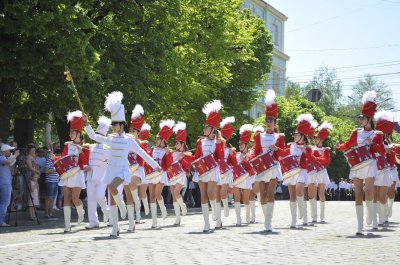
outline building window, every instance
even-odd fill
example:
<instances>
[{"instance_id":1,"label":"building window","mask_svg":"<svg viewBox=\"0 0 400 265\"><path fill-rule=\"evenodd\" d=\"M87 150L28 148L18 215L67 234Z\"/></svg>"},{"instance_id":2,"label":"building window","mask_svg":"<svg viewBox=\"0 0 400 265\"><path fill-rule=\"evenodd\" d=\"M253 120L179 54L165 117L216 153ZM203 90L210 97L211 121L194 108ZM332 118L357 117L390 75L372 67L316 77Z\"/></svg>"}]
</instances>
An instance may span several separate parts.
<instances>
[{"instance_id":1,"label":"building window","mask_svg":"<svg viewBox=\"0 0 400 265\"><path fill-rule=\"evenodd\" d=\"M280 90L279 87L280 89L280 84L282 80L280 80L280 76L279 72L275 72L274 70L273 75L273 89L277 92L281 91Z\"/></svg>"},{"instance_id":2,"label":"building window","mask_svg":"<svg viewBox=\"0 0 400 265\"><path fill-rule=\"evenodd\" d=\"M272 28L273 40L275 46L279 46L279 29L277 24L273 24Z\"/></svg>"}]
</instances>

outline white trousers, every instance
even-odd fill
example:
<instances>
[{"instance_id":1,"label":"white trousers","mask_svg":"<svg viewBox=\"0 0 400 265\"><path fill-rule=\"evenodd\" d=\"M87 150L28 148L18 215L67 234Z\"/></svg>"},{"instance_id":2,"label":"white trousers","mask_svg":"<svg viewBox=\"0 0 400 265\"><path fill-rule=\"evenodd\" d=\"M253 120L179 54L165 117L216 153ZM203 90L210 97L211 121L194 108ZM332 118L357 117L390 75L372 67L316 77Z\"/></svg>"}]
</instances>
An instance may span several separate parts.
<instances>
[{"instance_id":1,"label":"white trousers","mask_svg":"<svg viewBox=\"0 0 400 265\"><path fill-rule=\"evenodd\" d=\"M105 193L107 186L107 185L101 182L97 181L87 181L87 194L88 210L88 214L89 224L95 225L99 224L99 221L97 211L97 204L98 204L103 207L105 204ZM102 209L103 211L106 209Z\"/></svg>"}]
</instances>

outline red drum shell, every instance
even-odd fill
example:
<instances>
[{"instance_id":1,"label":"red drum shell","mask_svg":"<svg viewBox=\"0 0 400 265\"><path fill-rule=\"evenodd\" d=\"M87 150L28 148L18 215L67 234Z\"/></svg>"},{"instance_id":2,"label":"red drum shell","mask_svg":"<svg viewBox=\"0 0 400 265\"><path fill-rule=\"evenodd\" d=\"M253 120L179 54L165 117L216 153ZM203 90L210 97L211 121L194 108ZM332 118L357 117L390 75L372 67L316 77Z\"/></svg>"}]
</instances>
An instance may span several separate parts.
<instances>
[{"instance_id":1,"label":"red drum shell","mask_svg":"<svg viewBox=\"0 0 400 265\"><path fill-rule=\"evenodd\" d=\"M272 155L268 153L264 153L255 157L249 161L252 166L257 173L258 174L260 174L277 166L278 166L278 163Z\"/></svg>"},{"instance_id":2,"label":"red drum shell","mask_svg":"<svg viewBox=\"0 0 400 265\"><path fill-rule=\"evenodd\" d=\"M217 167L217 163L214 158L212 154L209 154L209 155L202 157L193 161L192 163L194 170L198 173L199 177L200 177L206 173Z\"/></svg>"},{"instance_id":3,"label":"red drum shell","mask_svg":"<svg viewBox=\"0 0 400 265\"><path fill-rule=\"evenodd\" d=\"M301 169L298 162L296 157L291 155L289 155L280 160L280 162L283 178L288 178L293 176L294 175L298 174L301 170Z\"/></svg>"},{"instance_id":4,"label":"red drum shell","mask_svg":"<svg viewBox=\"0 0 400 265\"><path fill-rule=\"evenodd\" d=\"M60 179L65 179L71 177L75 175L79 172L80 168L78 164L75 160L73 156L68 155L60 158L54 162L55 167L58 174L60 175Z\"/></svg>"},{"instance_id":5,"label":"red drum shell","mask_svg":"<svg viewBox=\"0 0 400 265\"><path fill-rule=\"evenodd\" d=\"M176 163L172 163L170 168L168 169L167 174L168 179L170 182L175 181L182 178L186 174L185 171L179 162L174 162Z\"/></svg>"},{"instance_id":6,"label":"red drum shell","mask_svg":"<svg viewBox=\"0 0 400 265\"><path fill-rule=\"evenodd\" d=\"M233 185L236 186L245 181L249 175L248 173L241 164L239 164L233 167Z\"/></svg>"},{"instance_id":7,"label":"red drum shell","mask_svg":"<svg viewBox=\"0 0 400 265\"><path fill-rule=\"evenodd\" d=\"M362 168L371 164L374 160L371 153L370 152L368 147L364 145L365 146L358 146L351 149L344 153L344 154L351 169L356 170Z\"/></svg>"}]
</instances>

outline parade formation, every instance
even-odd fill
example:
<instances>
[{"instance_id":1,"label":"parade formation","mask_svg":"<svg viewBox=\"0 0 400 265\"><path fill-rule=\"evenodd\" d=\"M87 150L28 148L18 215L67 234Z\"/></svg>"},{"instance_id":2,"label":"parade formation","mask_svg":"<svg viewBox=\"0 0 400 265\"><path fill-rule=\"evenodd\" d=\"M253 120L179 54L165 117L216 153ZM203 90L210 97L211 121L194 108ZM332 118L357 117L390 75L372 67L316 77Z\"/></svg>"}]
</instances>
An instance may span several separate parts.
<instances>
[{"instance_id":1,"label":"parade formation","mask_svg":"<svg viewBox=\"0 0 400 265\"><path fill-rule=\"evenodd\" d=\"M288 187L291 219L287 223L292 230L297 228L299 219L302 225L309 225L308 202L312 224L318 222L317 195L319 199L319 222L325 223L325 189L330 183L327 167L330 163L331 150L323 145L334 127L325 121L319 126L311 114L303 113L296 118L297 126L292 135L293 141L285 144L285 135L279 132L278 121L278 107L273 90L267 90L265 97L265 127L246 124L238 127L233 116L221 119L222 102L218 100L206 103L202 110L206 117L202 135L193 154L186 145L186 122L167 119L160 122L160 128L154 140L155 145L149 149L148 142L150 127L146 122L142 105L136 105L132 112L130 124L126 123L122 92L112 92L106 97L105 108L111 115L111 119L103 116L99 118L96 132L91 126L89 117L81 111L74 111L67 114L70 125L70 141L66 143L61 157L53 157L55 165L60 175L59 185L64 187L64 207L65 233L71 232L71 200L78 213L78 224L84 220L84 209L79 197L82 188L87 188L89 229L99 228L97 205L101 208L105 222L112 224L111 237L119 237L119 219L129 218L128 232L135 232L135 221L140 222L142 204L146 215L151 214L152 221L151 228L158 229L157 216L157 203L163 219L168 217L162 194L163 188L170 188L175 216L174 226L180 226L188 210L181 196L182 189L188 185L186 175L190 170L194 169L193 181L198 183L201 194L201 208L204 221L203 232L208 234L212 227L217 230L223 228L223 217L229 217L228 192L233 191L236 226L240 227L243 223L240 203L244 204L246 224L254 224L256 200L260 205L264 214L263 229L268 233L272 233L276 186L280 180ZM388 226L388 219L391 215L394 195L394 188L399 180L396 165L396 157L391 135L394 127L393 116L385 111L377 112L376 91L368 91L363 95L359 124L345 143L335 143L336 151L344 152L350 167L350 177L355 183L355 211L357 220L356 235L362 235L364 226L364 193L366 208L366 224L377 230L381 226ZM240 137L237 150L230 144L232 133L239 127ZM97 144L82 144L82 130ZM169 149L167 145L175 133L175 150ZM216 225L210 225L210 204L212 218ZM108 133L110 125L113 133Z\"/></svg>"}]
</instances>

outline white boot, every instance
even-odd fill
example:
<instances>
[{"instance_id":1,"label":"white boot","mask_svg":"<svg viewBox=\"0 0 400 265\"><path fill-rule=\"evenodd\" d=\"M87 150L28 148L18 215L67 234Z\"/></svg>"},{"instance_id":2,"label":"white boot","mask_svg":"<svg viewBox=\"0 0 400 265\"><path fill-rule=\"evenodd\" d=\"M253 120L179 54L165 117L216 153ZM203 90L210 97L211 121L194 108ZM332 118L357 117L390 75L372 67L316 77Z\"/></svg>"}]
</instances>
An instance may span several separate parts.
<instances>
[{"instance_id":1,"label":"white boot","mask_svg":"<svg viewBox=\"0 0 400 265\"><path fill-rule=\"evenodd\" d=\"M259 191L256 195L257 199L257 200L261 206L261 196Z\"/></svg>"},{"instance_id":2,"label":"white boot","mask_svg":"<svg viewBox=\"0 0 400 265\"><path fill-rule=\"evenodd\" d=\"M262 204L261 207L263 212L264 220L264 228L267 229L267 221L266 223L268 213L267 212L267 204Z\"/></svg>"},{"instance_id":3,"label":"white boot","mask_svg":"<svg viewBox=\"0 0 400 265\"><path fill-rule=\"evenodd\" d=\"M211 206L212 216L213 220L215 221L217 220L216 213L216 208L215 210L216 206L216 200L209 200Z\"/></svg>"},{"instance_id":4,"label":"white boot","mask_svg":"<svg viewBox=\"0 0 400 265\"><path fill-rule=\"evenodd\" d=\"M297 196L297 202L299 214L298 217L299 219L303 219L304 213L304 196Z\"/></svg>"},{"instance_id":5,"label":"white boot","mask_svg":"<svg viewBox=\"0 0 400 265\"><path fill-rule=\"evenodd\" d=\"M202 204L202 211L204 222L204 227L203 232L208 232L210 231L209 214L209 207L208 203L204 203L206 204Z\"/></svg>"},{"instance_id":6,"label":"white boot","mask_svg":"<svg viewBox=\"0 0 400 265\"><path fill-rule=\"evenodd\" d=\"M81 202L81 205L77 206L76 207L77 212L78 216L78 221L77 219L78 226L84 219L84 214L85 212L83 208L83 204Z\"/></svg>"},{"instance_id":7,"label":"white boot","mask_svg":"<svg viewBox=\"0 0 400 265\"><path fill-rule=\"evenodd\" d=\"M120 213L121 219L125 219L126 217L127 212L124 203L123 203L119 194L115 195L112 195L117 206L118 206Z\"/></svg>"},{"instance_id":8,"label":"white boot","mask_svg":"<svg viewBox=\"0 0 400 265\"><path fill-rule=\"evenodd\" d=\"M71 219L71 206L64 206L63 208L64 214L64 218L65 224L64 233L72 232L71 231L70 221Z\"/></svg>"},{"instance_id":9,"label":"white boot","mask_svg":"<svg viewBox=\"0 0 400 265\"><path fill-rule=\"evenodd\" d=\"M107 222L109 218L109 216L110 214L108 209L107 208L106 199L104 198L99 200L98 199L98 204L99 204L103 213L103 222Z\"/></svg>"},{"instance_id":10,"label":"white boot","mask_svg":"<svg viewBox=\"0 0 400 265\"><path fill-rule=\"evenodd\" d=\"M378 205L378 211L377 209L378 217L378 226L383 226L384 220L384 214L385 216L384 209L384 204L383 204L379 202Z\"/></svg>"},{"instance_id":11,"label":"white boot","mask_svg":"<svg viewBox=\"0 0 400 265\"><path fill-rule=\"evenodd\" d=\"M372 222L373 230L377 230L378 228L378 222L377 215L378 209L378 205L375 201L372 205Z\"/></svg>"},{"instance_id":12,"label":"white boot","mask_svg":"<svg viewBox=\"0 0 400 265\"><path fill-rule=\"evenodd\" d=\"M307 227L308 223L308 218L307 205L307 201L305 201L303 205L304 207L303 212L304 210L303 215L303 225L306 225Z\"/></svg>"},{"instance_id":13,"label":"white boot","mask_svg":"<svg viewBox=\"0 0 400 265\"><path fill-rule=\"evenodd\" d=\"M366 223L367 225L371 225L373 220L372 221L373 217L373 201L368 201L366 200L367 215L366 219Z\"/></svg>"},{"instance_id":14,"label":"white boot","mask_svg":"<svg viewBox=\"0 0 400 265\"><path fill-rule=\"evenodd\" d=\"M292 218L291 221L291 226L289 227L293 228L296 228L297 216L297 207L296 202L290 202L291 218Z\"/></svg>"},{"instance_id":15,"label":"white boot","mask_svg":"<svg viewBox=\"0 0 400 265\"><path fill-rule=\"evenodd\" d=\"M150 213L148 200L147 195L146 197L141 199L142 203L144 207L145 213L145 215L148 215Z\"/></svg>"},{"instance_id":16,"label":"white boot","mask_svg":"<svg viewBox=\"0 0 400 265\"><path fill-rule=\"evenodd\" d=\"M180 207L178 203L179 202L173 202L173 205L175 213L176 218L175 221L174 225L178 225L176 226L180 225L180 220L181 222L180 215Z\"/></svg>"},{"instance_id":17,"label":"white boot","mask_svg":"<svg viewBox=\"0 0 400 265\"><path fill-rule=\"evenodd\" d=\"M156 203L150 203L151 212L152 222L152 228L157 228L157 207Z\"/></svg>"},{"instance_id":18,"label":"white boot","mask_svg":"<svg viewBox=\"0 0 400 265\"><path fill-rule=\"evenodd\" d=\"M388 226L389 224L388 220L389 214L388 216L389 212L389 209L387 201L383 206L384 210L383 208L383 217L384 225Z\"/></svg>"},{"instance_id":19,"label":"white boot","mask_svg":"<svg viewBox=\"0 0 400 265\"><path fill-rule=\"evenodd\" d=\"M163 197L161 200L157 200L159 206L162 214L162 218L165 220L167 217L167 213L166 206L165 208Z\"/></svg>"},{"instance_id":20,"label":"white boot","mask_svg":"<svg viewBox=\"0 0 400 265\"><path fill-rule=\"evenodd\" d=\"M325 222L325 201L320 201L320 218L321 222Z\"/></svg>"},{"instance_id":21,"label":"white boot","mask_svg":"<svg viewBox=\"0 0 400 265\"><path fill-rule=\"evenodd\" d=\"M177 199L177 201L180 207L181 213L182 211L182 216L185 216L187 213L187 207L185 203L183 201L182 197L181 197Z\"/></svg>"},{"instance_id":22,"label":"white boot","mask_svg":"<svg viewBox=\"0 0 400 265\"><path fill-rule=\"evenodd\" d=\"M309 200L311 211L311 215L312 221L313 223L317 222L317 202L315 198Z\"/></svg>"},{"instance_id":23,"label":"white boot","mask_svg":"<svg viewBox=\"0 0 400 265\"><path fill-rule=\"evenodd\" d=\"M229 210L228 199L226 198L224 199L222 199L223 206L224 210L224 216L227 217L229 216Z\"/></svg>"},{"instance_id":24,"label":"white boot","mask_svg":"<svg viewBox=\"0 0 400 265\"><path fill-rule=\"evenodd\" d=\"M267 232L272 232L272 220L274 208L274 203L267 203L266 206L266 210L267 214L266 219L266 223L265 227Z\"/></svg>"},{"instance_id":25,"label":"white boot","mask_svg":"<svg viewBox=\"0 0 400 265\"><path fill-rule=\"evenodd\" d=\"M236 216L237 219L236 226L241 226L241 206L240 202L235 202L234 204Z\"/></svg>"},{"instance_id":26,"label":"white boot","mask_svg":"<svg viewBox=\"0 0 400 265\"><path fill-rule=\"evenodd\" d=\"M246 223L247 223L249 224L251 219L250 216L250 205L245 205L246 219Z\"/></svg>"},{"instance_id":27,"label":"white boot","mask_svg":"<svg viewBox=\"0 0 400 265\"><path fill-rule=\"evenodd\" d=\"M112 231L110 235L110 236L115 237L119 236L119 227L118 223L119 219L118 214L118 207L115 205L111 205L113 206L110 206L111 213L113 225Z\"/></svg>"},{"instance_id":28,"label":"white boot","mask_svg":"<svg viewBox=\"0 0 400 265\"><path fill-rule=\"evenodd\" d=\"M220 202L216 202L215 208L216 222L215 229L220 229L222 228L221 211L221 204Z\"/></svg>"},{"instance_id":29,"label":"white boot","mask_svg":"<svg viewBox=\"0 0 400 265\"><path fill-rule=\"evenodd\" d=\"M137 188L135 190L131 190L131 192L134 202L134 207L136 214L136 222L139 223L140 223L141 217L140 210L140 206L141 206Z\"/></svg>"},{"instance_id":30,"label":"white boot","mask_svg":"<svg viewBox=\"0 0 400 265\"><path fill-rule=\"evenodd\" d=\"M251 217L250 223L255 223L255 201L250 201Z\"/></svg>"},{"instance_id":31,"label":"white boot","mask_svg":"<svg viewBox=\"0 0 400 265\"><path fill-rule=\"evenodd\" d=\"M392 217L392 207L394 202L394 198L388 198L388 217Z\"/></svg>"},{"instance_id":32,"label":"white boot","mask_svg":"<svg viewBox=\"0 0 400 265\"><path fill-rule=\"evenodd\" d=\"M134 205L127 205L127 209L129 222L129 226L127 231L130 232L136 231L135 230L135 222L134 209Z\"/></svg>"},{"instance_id":33,"label":"white boot","mask_svg":"<svg viewBox=\"0 0 400 265\"><path fill-rule=\"evenodd\" d=\"M358 226L357 233L355 234L359 235L362 235L363 225L363 205L356 205L356 210Z\"/></svg>"}]
</instances>

